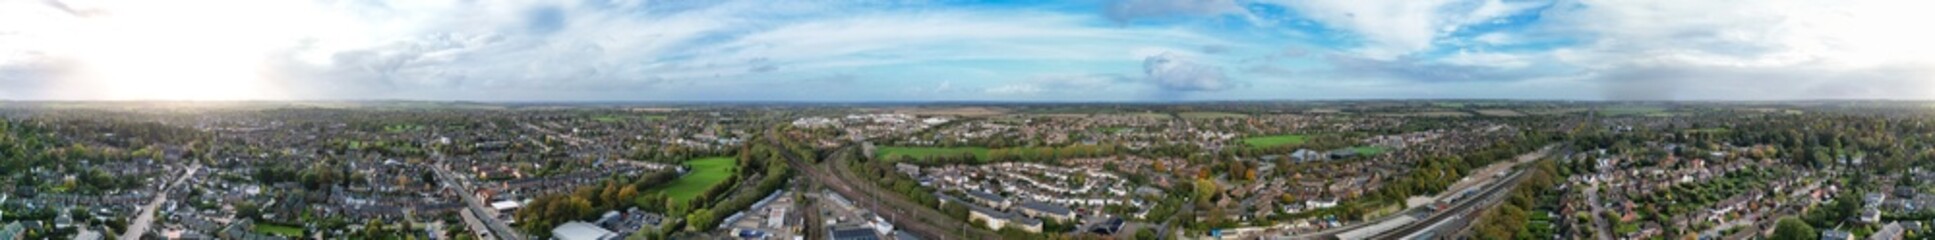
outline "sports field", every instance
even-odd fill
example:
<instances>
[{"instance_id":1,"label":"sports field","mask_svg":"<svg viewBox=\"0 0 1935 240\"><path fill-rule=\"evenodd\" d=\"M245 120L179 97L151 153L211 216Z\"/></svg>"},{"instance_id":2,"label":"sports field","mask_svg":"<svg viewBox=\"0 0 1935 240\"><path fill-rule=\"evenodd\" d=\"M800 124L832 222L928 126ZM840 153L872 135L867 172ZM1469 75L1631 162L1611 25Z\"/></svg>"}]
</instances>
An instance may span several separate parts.
<instances>
[{"instance_id":1,"label":"sports field","mask_svg":"<svg viewBox=\"0 0 1935 240\"><path fill-rule=\"evenodd\" d=\"M1280 135L1252 137L1242 139L1243 143L1253 148L1262 148L1294 144L1300 144L1305 142L1308 140L1308 136L1296 134L1289 134L1285 135Z\"/></svg>"},{"instance_id":2,"label":"sports field","mask_svg":"<svg viewBox=\"0 0 1935 240\"><path fill-rule=\"evenodd\" d=\"M253 231L257 233L280 236L293 237L299 237L303 236L304 229L291 226L286 226L264 223L258 223L253 225Z\"/></svg>"},{"instance_id":3,"label":"sports field","mask_svg":"<svg viewBox=\"0 0 1935 240\"><path fill-rule=\"evenodd\" d=\"M691 172L671 182L663 187L655 188L651 192L664 192L669 200L678 201L687 201L729 178L737 164L734 158L726 157L707 157L688 161L684 163L691 168Z\"/></svg>"}]
</instances>

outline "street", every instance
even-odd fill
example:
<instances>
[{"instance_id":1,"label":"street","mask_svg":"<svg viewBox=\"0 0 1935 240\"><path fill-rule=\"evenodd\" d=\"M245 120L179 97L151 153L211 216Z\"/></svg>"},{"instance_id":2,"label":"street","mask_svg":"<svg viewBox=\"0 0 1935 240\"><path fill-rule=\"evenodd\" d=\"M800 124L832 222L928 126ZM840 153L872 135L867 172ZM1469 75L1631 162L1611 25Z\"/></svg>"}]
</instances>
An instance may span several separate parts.
<instances>
[{"instance_id":1,"label":"street","mask_svg":"<svg viewBox=\"0 0 1935 240\"><path fill-rule=\"evenodd\" d=\"M175 180L167 184L157 192L152 202L143 207L135 220L130 223L124 234L120 235L122 240L139 240L153 222L156 209L166 202L169 190L177 186L200 170L200 165L195 165L186 170L186 172Z\"/></svg>"}]
</instances>

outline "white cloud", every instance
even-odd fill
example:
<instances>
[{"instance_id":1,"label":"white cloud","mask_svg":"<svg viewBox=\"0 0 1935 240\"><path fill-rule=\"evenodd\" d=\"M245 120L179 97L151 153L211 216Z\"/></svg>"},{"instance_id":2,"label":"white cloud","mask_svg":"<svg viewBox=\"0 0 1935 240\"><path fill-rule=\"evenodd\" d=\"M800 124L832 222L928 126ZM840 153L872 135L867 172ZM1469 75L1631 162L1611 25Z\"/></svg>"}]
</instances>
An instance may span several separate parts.
<instances>
[{"instance_id":1,"label":"white cloud","mask_svg":"<svg viewBox=\"0 0 1935 240\"><path fill-rule=\"evenodd\" d=\"M1147 81L1166 91L1183 92L1206 91L1218 91L1235 87L1235 83L1231 81L1220 67L1200 63L1180 55L1171 53L1164 53L1146 58L1144 62L1144 73Z\"/></svg>"},{"instance_id":2,"label":"white cloud","mask_svg":"<svg viewBox=\"0 0 1935 240\"><path fill-rule=\"evenodd\" d=\"M1586 69L1591 81L1606 85L1606 98L1622 99L1747 98L1832 98L1855 97L1926 98L1935 92L1926 82L1935 82L1935 75L1913 69L1935 69L1928 56L1935 56L1935 34L1904 30L1922 28L1922 23L1935 22L1935 16L1920 10L1935 7L1935 3L1915 1L1830 1L1784 0L1743 2L1715 1L1592 1L1570 2L1560 5L1564 10L1550 16L1541 31L1594 37L1581 46L1554 51L1557 60Z\"/></svg>"},{"instance_id":3,"label":"white cloud","mask_svg":"<svg viewBox=\"0 0 1935 240\"><path fill-rule=\"evenodd\" d=\"M1268 0L1264 2L1287 6L1329 27L1341 29L1357 34L1365 42L1365 46L1355 49L1358 53L1371 58L1387 60L1432 48L1437 40L1470 25L1485 23L1541 6L1541 3L1533 2L1493 0L1367 0L1321 1Z\"/></svg>"}]
</instances>

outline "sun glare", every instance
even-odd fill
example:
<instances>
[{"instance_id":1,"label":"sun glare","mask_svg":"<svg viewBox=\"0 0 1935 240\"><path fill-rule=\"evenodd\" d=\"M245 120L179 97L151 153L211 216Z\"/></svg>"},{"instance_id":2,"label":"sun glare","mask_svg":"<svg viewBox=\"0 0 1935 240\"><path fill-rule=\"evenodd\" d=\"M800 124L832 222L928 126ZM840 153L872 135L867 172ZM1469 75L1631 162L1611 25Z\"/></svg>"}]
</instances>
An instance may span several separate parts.
<instances>
[{"instance_id":1,"label":"sun glare","mask_svg":"<svg viewBox=\"0 0 1935 240\"><path fill-rule=\"evenodd\" d=\"M247 100L275 98L281 91L266 78L264 64L272 50L296 42L289 29L303 27L288 23L301 18L301 14L285 14L298 11L276 11L278 6L250 6L240 9L255 9L264 11L234 11L214 5L269 5L258 1L224 2L220 4L181 4L158 1L130 1L117 3L102 14L78 19L67 31L69 41L61 43L78 65L79 74L68 82L89 91L90 98L121 100Z\"/></svg>"}]
</instances>

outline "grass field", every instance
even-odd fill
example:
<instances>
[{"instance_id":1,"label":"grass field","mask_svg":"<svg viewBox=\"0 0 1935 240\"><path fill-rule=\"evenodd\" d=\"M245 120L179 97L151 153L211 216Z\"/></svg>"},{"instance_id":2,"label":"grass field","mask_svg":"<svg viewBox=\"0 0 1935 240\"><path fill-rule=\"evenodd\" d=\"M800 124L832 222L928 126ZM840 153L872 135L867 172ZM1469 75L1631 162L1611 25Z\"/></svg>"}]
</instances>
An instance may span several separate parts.
<instances>
[{"instance_id":1,"label":"grass field","mask_svg":"<svg viewBox=\"0 0 1935 240\"><path fill-rule=\"evenodd\" d=\"M880 159L896 159L902 156L906 156L919 159L935 156L956 156L965 153L971 153L978 159L985 161L988 157L989 149L980 147L880 147L876 153Z\"/></svg>"},{"instance_id":2,"label":"grass field","mask_svg":"<svg viewBox=\"0 0 1935 240\"><path fill-rule=\"evenodd\" d=\"M1300 144L1306 142L1309 136L1293 134L1287 135L1277 135L1271 136L1251 137L1242 139L1242 142L1247 145L1254 148L1261 148L1270 147L1293 144Z\"/></svg>"},{"instance_id":3,"label":"grass field","mask_svg":"<svg viewBox=\"0 0 1935 240\"><path fill-rule=\"evenodd\" d=\"M692 171L662 187L655 188L651 192L655 193L662 192L666 194L668 199L674 201L688 201L712 187L722 182L731 176L734 169L737 165L735 159L728 157L709 157L686 161L685 165L691 167Z\"/></svg>"},{"instance_id":4,"label":"grass field","mask_svg":"<svg viewBox=\"0 0 1935 240\"><path fill-rule=\"evenodd\" d=\"M252 230L257 233L272 235L291 237L302 237L304 230L300 228L292 226L286 226L263 223L255 223Z\"/></svg>"},{"instance_id":5,"label":"grass field","mask_svg":"<svg viewBox=\"0 0 1935 240\"><path fill-rule=\"evenodd\" d=\"M1376 155L1391 151L1389 149L1384 147L1366 146L1364 147L1355 147L1350 149L1356 152L1360 155Z\"/></svg>"}]
</instances>

